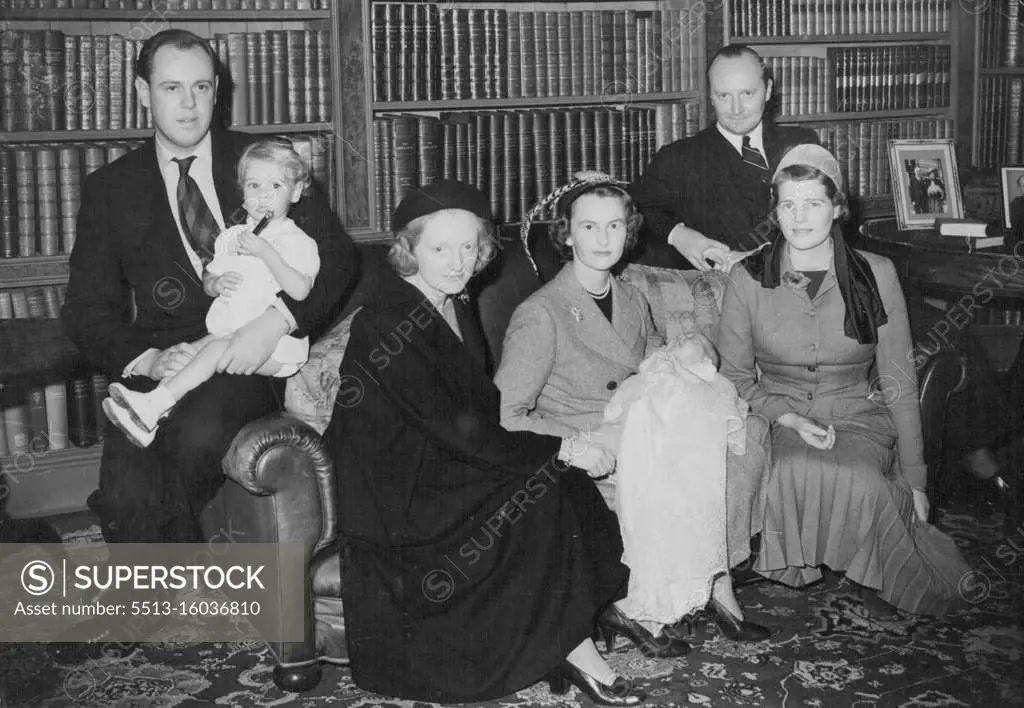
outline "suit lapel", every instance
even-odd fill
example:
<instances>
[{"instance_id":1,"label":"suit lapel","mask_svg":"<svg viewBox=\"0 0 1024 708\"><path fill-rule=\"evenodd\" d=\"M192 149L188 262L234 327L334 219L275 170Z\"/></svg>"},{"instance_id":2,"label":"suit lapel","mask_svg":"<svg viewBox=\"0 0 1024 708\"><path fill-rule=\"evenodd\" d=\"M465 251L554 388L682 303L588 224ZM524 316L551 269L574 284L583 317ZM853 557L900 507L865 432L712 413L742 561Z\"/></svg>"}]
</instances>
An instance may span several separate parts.
<instances>
[{"instance_id":1,"label":"suit lapel","mask_svg":"<svg viewBox=\"0 0 1024 708\"><path fill-rule=\"evenodd\" d=\"M593 299L576 279L571 262L566 264L552 282L556 287L555 295L560 306L565 309L565 316L569 318L579 339L597 355L634 369L639 364L639 355L634 351L635 335L627 342L616 328L609 322ZM629 316L624 309L622 288L613 280L613 321L617 318L626 334L632 329L627 323Z\"/></svg>"}]
</instances>

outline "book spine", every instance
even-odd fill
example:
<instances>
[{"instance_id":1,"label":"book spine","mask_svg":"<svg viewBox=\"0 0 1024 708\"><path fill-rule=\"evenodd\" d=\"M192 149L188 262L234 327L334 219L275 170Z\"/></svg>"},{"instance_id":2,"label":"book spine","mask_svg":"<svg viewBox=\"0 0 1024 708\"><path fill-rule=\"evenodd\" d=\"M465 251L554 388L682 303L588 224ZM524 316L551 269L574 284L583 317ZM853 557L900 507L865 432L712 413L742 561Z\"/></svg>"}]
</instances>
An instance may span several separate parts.
<instances>
[{"instance_id":1,"label":"book spine","mask_svg":"<svg viewBox=\"0 0 1024 708\"><path fill-rule=\"evenodd\" d=\"M36 193L34 155L32 150L28 148L19 148L14 151L15 172L17 228L18 238L18 256L33 256L37 254L36 243L37 224L35 212L36 204Z\"/></svg>"},{"instance_id":2,"label":"book spine","mask_svg":"<svg viewBox=\"0 0 1024 708\"><path fill-rule=\"evenodd\" d=\"M49 89L43 91L43 99L45 120L44 129L51 131L64 129L65 118L63 82L65 70L64 63L64 40L63 33L53 30L46 30L43 37L43 85Z\"/></svg>"},{"instance_id":3,"label":"book spine","mask_svg":"<svg viewBox=\"0 0 1024 708\"><path fill-rule=\"evenodd\" d=\"M59 205L57 187L56 149L40 146L35 150L36 204L40 255L47 256L57 255L60 251L60 228Z\"/></svg>"},{"instance_id":4,"label":"book spine","mask_svg":"<svg viewBox=\"0 0 1024 708\"><path fill-rule=\"evenodd\" d=\"M496 114L500 117L502 127L500 131L504 138L502 145L502 164L498 178L498 183L501 187L501 205L500 218L506 222L515 221L518 217L519 195L519 183L518 115L510 110Z\"/></svg>"},{"instance_id":5,"label":"book spine","mask_svg":"<svg viewBox=\"0 0 1024 708\"><path fill-rule=\"evenodd\" d=\"M265 119L262 113L262 99L260 92L262 85L260 78L263 70L261 62L261 57L258 46L260 34L256 33L246 33L241 36L246 64L246 72L251 81L247 87L246 96L247 103L246 110L250 123L256 125L265 123Z\"/></svg>"},{"instance_id":6,"label":"book spine","mask_svg":"<svg viewBox=\"0 0 1024 708\"><path fill-rule=\"evenodd\" d=\"M15 166L13 150L5 149L0 149L0 258L12 258L18 256L18 243L17 236Z\"/></svg>"},{"instance_id":7,"label":"book spine","mask_svg":"<svg viewBox=\"0 0 1024 708\"><path fill-rule=\"evenodd\" d=\"M32 131L46 129L49 123L47 112L48 96L52 95L52 90L46 83L46 71L44 60L45 30L27 30L21 32L20 80L21 86L21 115L25 118L21 123L21 129Z\"/></svg>"},{"instance_id":8,"label":"book spine","mask_svg":"<svg viewBox=\"0 0 1024 708\"><path fill-rule=\"evenodd\" d=\"M286 47L287 43L285 30L273 30L268 32L271 46L271 77L273 98L272 102L273 112L273 124L283 124L289 122L289 104L288 81L289 63Z\"/></svg>"},{"instance_id":9,"label":"book spine","mask_svg":"<svg viewBox=\"0 0 1024 708\"><path fill-rule=\"evenodd\" d=\"M28 408L28 419L30 431L29 447L32 452L45 452L49 447L49 430L47 420L46 407L44 391L43 387L30 387L27 392Z\"/></svg>"},{"instance_id":10,"label":"book spine","mask_svg":"<svg viewBox=\"0 0 1024 708\"><path fill-rule=\"evenodd\" d=\"M23 120L22 115L23 107L20 102L20 79L18 70L20 59L20 43L21 33L11 30L0 32L0 129L4 132L14 132L23 128Z\"/></svg>"},{"instance_id":11,"label":"book spine","mask_svg":"<svg viewBox=\"0 0 1024 708\"><path fill-rule=\"evenodd\" d=\"M537 197L537 186L536 182L537 168L535 161L535 148L534 115L530 110L517 113L518 174L515 178L519 185L519 201L516 213L521 216L529 211Z\"/></svg>"},{"instance_id":12,"label":"book spine","mask_svg":"<svg viewBox=\"0 0 1024 708\"><path fill-rule=\"evenodd\" d=\"M122 86L125 117L124 128L129 129L136 129L139 125L139 118L142 108L137 98L135 83L136 73L135 64L138 52L139 44L138 40L130 38L125 41L122 76L123 82Z\"/></svg>"},{"instance_id":13,"label":"book spine","mask_svg":"<svg viewBox=\"0 0 1024 708\"><path fill-rule=\"evenodd\" d=\"M94 116L93 121L93 127L97 130L106 130L110 128L110 120L109 103L111 87L109 73L109 38L105 35L98 35L93 37L94 62L93 67L93 85L92 104Z\"/></svg>"},{"instance_id":14,"label":"book spine","mask_svg":"<svg viewBox=\"0 0 1024 708\"><path fill-rule=\"evenodd\" d=\"M89 398L90 382L84 378L76 378L68 382L69 414L69 427L68 436L71 443L78 447L87 447L93 443L92 435L95 425L91 419L91 408Z\"/></svg>"},{"instance_id":15,"label":"book spine","mask_svg":"<svg viewBox=\"0 0 1024 708\"><path fill-rule=\"evenodd\" d=\"M121 130L125 128L126 120L126 96L124 91L125 81L124 75L126 46L125 38L118 35L110 35L108 42L108 68L107 72L109 85L107 92L108 98L109 124L111 130Z\"/></svg>"},{"instance_id":16,"label":"book spine","mask_svg":"<svg viewBox=\"0 0 1024 708\"><path fill-rule=\"evenodd\" d=\"M317 120L319 112L318 105L319 95L318 78L319 60L317 55L318 44L315 30L308 30L302 31L304 68L302 72L303 94L303 120L307 122L313 122ZM262 117L259 122L264 123ZM257 86L261 85L257 81Z\"/></svg>"},{"instance_id":17,"label":"book spine","mask_svg":"<svg viewBox=\"0 0 1024 708\"><path fill-rule=\"evenodd\" d=\"M443 65L441 57L442 44L440 39L441 17L438 6L434 3L428 3L426 7L425 41L426 51L423 59L425 63L424 69L427 86L427 100L435 101L441 97L441 78Z\"/></svg>"},{"instance_id":18,"label":"book spine","mask_svg":"<svg viewBox=\"0 0 1024 708\"><path fill-rule=\"evenodd\" d=\"M31 432L28 409L22 399L23 391L16 388L7 392L8 396L4 401L3 415L8 453L12 455L27 454L31 453Z\"/></svg>"}]
</instances>

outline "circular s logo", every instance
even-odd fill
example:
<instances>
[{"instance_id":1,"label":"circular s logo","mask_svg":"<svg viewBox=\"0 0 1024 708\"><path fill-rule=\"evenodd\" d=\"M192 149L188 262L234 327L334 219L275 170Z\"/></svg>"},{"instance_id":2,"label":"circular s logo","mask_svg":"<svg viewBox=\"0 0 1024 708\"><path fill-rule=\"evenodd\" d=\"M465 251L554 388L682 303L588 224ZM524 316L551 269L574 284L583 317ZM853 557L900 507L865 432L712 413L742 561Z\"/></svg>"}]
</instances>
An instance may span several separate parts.
<instances>
[{"instance_id":1,"label":"circular s logo","mask_svg":"<svg viewBox=\"0 0 1024 708\"><path fill-rule=\"evenodd\" d=\"M23 569L21 575L21 583L26 592L34 596L40 596L49 592L55 583L55 574L49 563L39 560L35 560L26 564Z\"/></svg>"},{"instance_id":2,"label":"circular s logo","mask_svg":"<svg viewBox=\"0 0 1024 708\"><path fill-rule=\"evenodd\" d=\"M185 297L184 287L181 281L174 277L166 276L156 282L153 287L152 292L153 299L157 306L164 310L174 310L184 301Z\"/></svg>"},{"instance_id":3,"label":"circular s logo","mask_svg":"<svg viewBox=\"0 0 1024 708\"><path fill-rule=\"evenodd\" d=\"M453 578L447 571L436 569L427 573L422 580L422 591L425 597L430 601L436 603L440 603L446 601L454 593L455 585Z\"/></svg>"}]
</instances>

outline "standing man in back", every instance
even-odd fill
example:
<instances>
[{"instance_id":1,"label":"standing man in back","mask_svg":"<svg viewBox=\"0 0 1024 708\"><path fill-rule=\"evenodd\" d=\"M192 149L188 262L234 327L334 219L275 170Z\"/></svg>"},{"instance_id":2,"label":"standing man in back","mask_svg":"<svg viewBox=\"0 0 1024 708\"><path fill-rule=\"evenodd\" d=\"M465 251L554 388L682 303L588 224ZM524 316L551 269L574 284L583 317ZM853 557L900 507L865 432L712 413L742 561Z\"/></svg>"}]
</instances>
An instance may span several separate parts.
<instances>
[{"instance_id":1,"label":"standing man in back","mask_svg":"<svg viewBox=\"0 0 1024 708\"><path fill-rule=\"evenodd\" d=\"M709 92L717 123L693 135L661 148L640 180L629 189L644 215L645 225L642 235L643 252L633 261L649 265L706 270L711 267L726 267L729 251L749 251L767 240L765 221L771 211L770 178L779 159L794 144L820 142L810 129L782 127L764 119L766 106L772 95L773 81L761 56L745 45L727 45L718 51L707 66Z\"/></svg>"}]
</instances>

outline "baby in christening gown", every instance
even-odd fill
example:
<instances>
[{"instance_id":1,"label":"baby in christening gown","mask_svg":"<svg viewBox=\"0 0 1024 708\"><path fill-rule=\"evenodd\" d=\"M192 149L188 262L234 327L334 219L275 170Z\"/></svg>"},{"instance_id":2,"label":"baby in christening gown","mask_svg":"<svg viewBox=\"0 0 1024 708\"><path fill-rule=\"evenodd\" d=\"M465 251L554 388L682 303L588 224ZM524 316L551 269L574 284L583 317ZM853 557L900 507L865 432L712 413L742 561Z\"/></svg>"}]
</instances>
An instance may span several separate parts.
<instances>
[{"instance_id":1,"label":"baby in christening gown","mask_svg":"<svg viewBox=\"0 0 1024 708\"><path fill-rule=\"evenodd\" d=\"M708 603L714 578L729 569L726 548L726 451L744 454L747 403L739 397L733 384L717 373L718 356L712 343L703 335L691 331L645 357L637 374L625 380L606 407L604 425L594 434L604 443L610 443L617 455L615 504L624 543L623 561L630 569L626 614L637 619L670 624Z\"/></svg>"}]
</instances>

